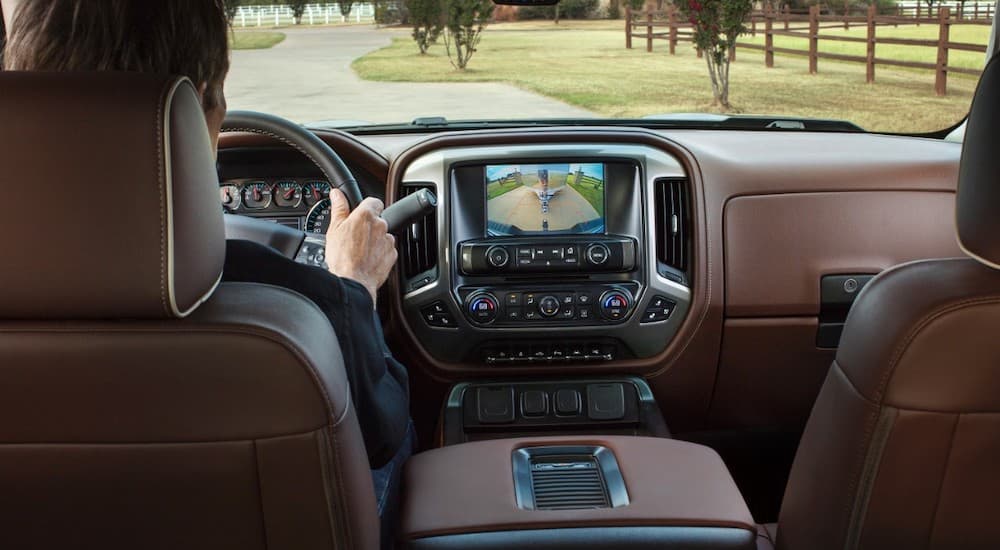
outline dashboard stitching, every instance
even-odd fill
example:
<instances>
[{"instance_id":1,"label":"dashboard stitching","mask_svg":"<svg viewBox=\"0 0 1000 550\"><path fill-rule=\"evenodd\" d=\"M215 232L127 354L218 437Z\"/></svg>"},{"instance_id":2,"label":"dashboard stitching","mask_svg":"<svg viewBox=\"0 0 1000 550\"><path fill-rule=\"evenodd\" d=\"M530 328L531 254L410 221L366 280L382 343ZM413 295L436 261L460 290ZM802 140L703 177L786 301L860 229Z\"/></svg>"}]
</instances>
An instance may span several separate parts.
<instances>
[{"instance_id":1,"label":"dashboard stitching","mask_svg":"<svg viewBox=\"0 0 1000 550\"><path fill-rule=\"evenodd\" d=\"M165 191L164 172L164 150L163 133L165 123L163 113L170 87L165 87L158 101L155 130L157 147L156 155L157 159L157 178L159 190L158 198L160 203L159 213L160 217L160 289L161 305L166 315L173 316L167 304L166 277L166 268L165 233L167 224L164 200Z\"/></svg>"},{"instance_id":2,"label":"dashboard stitching","mask_svg":"<svg viewBox=\"0 0 1000 550\"><path fill-rule=\"evenodd\" d=\"M259 134L268 136L281 142L295 149L305 156L325 174L327 178L333 186L339 189L344 183L336 184L336 179L332 178L330 174L326 174L326 171L322 169L322 165L311 155L301 147L293 142L273 133L263 130L248 128L230 128L223 131L226 132L246 132Z\"/></svg>"}]
</instances>

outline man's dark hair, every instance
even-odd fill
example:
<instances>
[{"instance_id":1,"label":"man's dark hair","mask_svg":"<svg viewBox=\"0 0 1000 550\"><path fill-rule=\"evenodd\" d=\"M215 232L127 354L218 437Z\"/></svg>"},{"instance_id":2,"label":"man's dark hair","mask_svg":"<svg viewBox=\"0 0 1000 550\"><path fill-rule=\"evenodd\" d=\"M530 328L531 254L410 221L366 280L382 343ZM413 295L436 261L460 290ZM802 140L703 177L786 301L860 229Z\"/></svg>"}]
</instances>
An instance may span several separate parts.
<instances>
[{"instance_id":1,"label":"man's dark hair","mask_svg":"<svg viewBox=\"0 0 1000 550\"><path fill-rule=\"evenodd\" d=\"M18 5L10 25L3 66L9 70L56 71L126 71L186 75L198 86L206 84L210 92L219 89L229 69L228 25L222 0L24 0ZM207 93L204 99L206 109L213 108L219 99Z\"/></svg>"}]
</instances>

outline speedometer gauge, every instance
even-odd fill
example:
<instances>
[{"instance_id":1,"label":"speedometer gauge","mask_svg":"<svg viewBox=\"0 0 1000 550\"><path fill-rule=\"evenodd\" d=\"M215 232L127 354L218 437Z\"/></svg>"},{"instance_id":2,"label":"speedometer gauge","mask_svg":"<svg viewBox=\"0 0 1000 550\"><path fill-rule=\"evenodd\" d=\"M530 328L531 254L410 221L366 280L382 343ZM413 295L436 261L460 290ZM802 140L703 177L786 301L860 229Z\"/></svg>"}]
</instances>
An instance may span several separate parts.
<instances>
[{"instance_id":1,"label":"speedometer gauge","mask_svg":"<svg viewBox=\"0 0 1000 550\"><path fill-rule=\"evenodd\" d=\"M270 187L264 182L253 182L244 186L243 191L243 202L246 207L252 209L260 209L265 208L270 205L272 197L272 192Z\"/></svg>"},{"instance_id":2,"label":"speedometer gauge","mask_svg":"<svg viewBox=\"0 0 1000 550\"><path fill-rule=\"evenodd\" d=\"M314 205L323 200L328 198L330 191L330 185L324 181L311 181L303 185L302 190L302 194L305 201L308 206Z\"/></svg>"},{"instance_id":3,"label":"speedometer gauge","mask_svg":"<svg viewBox=\"0 0 1000 550\"><path fill-rule=\"evenodd\" d=\"M315 204L309 211L306 217L305 226L305 231L308 233L325 234L328 228L330 223L331 203L329 198L324 198Z\"/></svg>"}]
</instances>

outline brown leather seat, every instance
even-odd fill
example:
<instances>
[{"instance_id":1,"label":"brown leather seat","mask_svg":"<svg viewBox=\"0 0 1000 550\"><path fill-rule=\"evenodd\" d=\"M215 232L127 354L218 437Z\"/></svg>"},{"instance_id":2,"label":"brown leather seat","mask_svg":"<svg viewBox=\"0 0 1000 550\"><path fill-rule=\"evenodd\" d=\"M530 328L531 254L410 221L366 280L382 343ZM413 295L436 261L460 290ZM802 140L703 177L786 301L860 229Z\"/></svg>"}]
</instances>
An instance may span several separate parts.
<instances>
[{"instance_id":1,"label":"brown leather seat","mask_svg":"<svg viewBox=\"0 0 1000 550\"><path fill-rule=\"evenodd\" d=\"M323 312L304 297L278 287L219 283L224 257L224 232L209 138L196 91L187 79L125 74L7 73L0 73L0 225L0 548L377 548L379 532L371 478L336 338Z\"/></svg>"},{"instance_id":2,"label":"brown leather seat","mask_svg":"<svg viewBox=\"0 0 1000 550\"><path fill-rule=\"evenodd\" d=\"M1000 125L1000 64L993 60L984 72L973 104L964 145L957 200L957 225L960 244L971 258L915 262L899 266L880 275L867 286L851 310L839 350L810 417L791 472L776 532L778 549L909 548L1000 548L1000 317L1000 162L995 137Z\"/></svg>"}]
</instances>

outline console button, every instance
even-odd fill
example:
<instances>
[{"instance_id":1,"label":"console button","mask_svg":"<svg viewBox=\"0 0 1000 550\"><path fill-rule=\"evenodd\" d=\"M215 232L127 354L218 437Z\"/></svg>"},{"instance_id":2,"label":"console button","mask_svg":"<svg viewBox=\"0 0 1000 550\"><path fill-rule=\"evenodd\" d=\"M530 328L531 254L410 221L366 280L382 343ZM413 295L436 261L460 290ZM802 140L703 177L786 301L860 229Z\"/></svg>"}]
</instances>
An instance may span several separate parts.
<instances>
[{"instance_id":1,"label":"console button","mask_svg":"<svg viewBox=\"0 0 1000 550\"><path fill-rule=\"evenodd\" d=\"M546 317L551 317L557 314L560 309L560 301L554 296L548 295L540 299L538 305L538 309L541 314Z\"/></svg>"},{"instance_id":2,"label":"console button","mask_svg":"<svg viewBox=\"0 0 1000 550\"><path fill-rule=\"evenodd\" d=\"M508 307L506 310L506 320L515 322L520 321L523 317L523 313L521 307Z\"/></svg>"},{"instance_id":3,"label":"console button","mask_svg":"<svg viewBox=\"0 0 1000 550\"><path fill-rule=\"evenodd\" d=\"M537 300L536 295L531 293L526 293L523 297L525 307L526 306L532 306L536 304Z\"/></svg>"},{"instance_id":4,"label":"console button","mask_svg":"<svg viewBox=\"0 0 1000 550\"><path fill-rule=\"evenodd\" d=\"M610 384L591 384L587 386L588 418L592 420L617 420L625 417L625 402L623 385L618 383Z\"/></svg>"},{"instance_id":5,"label":"console button","mask_svg":"<svg viewBox=\"0 0 1000 550\"><path fill-rule=\"evenodd\" d=\"M548 397L545 392L537 390L529 390L521 393L521 412L524 417L534 417L543 416L548 413Z\"/></svg>"},{"instance_id":6,"label":"console button","mask_svg":"<svg viewBox=\"0 0 1000 550\"><path fill-rule=\"evenodd\" d=\"M453 327L457 325L443 302L437 301L421 309L422 316L427 324L434 327Z\"/></svg>"},{"instance_id":7,"label":"console button","mask_svg":"<svg viewBox=\"0 0 1000 550\"><path fill-rule=\"evenodd\" d=\"M587 293L578 293L576 297L577 303L581 305L587 305L591 304L593 299L591 295Z\"/></svg>"},{"instance_id":8,"label":"console button","mask_svg":"<svg viewBox=\"0 0 1000 550\"><path fill-rule=\"evenodd\" d=\"M676 305L674 302L661 296L654 296L649 305L644 312L641 319L641 323L648 323L664 321L668 319Z\"/></svg>"},{"instance_id":9,"label":"console button","mask_svg":"<svg viewBox=\"0 0 1000 550\"><path fill-rule=\"evenodd\" d=\"M515 417L514 410L514 389L510 386L500 386L496 387L482 387L477 389L477 404L478 418L481 423L504 423L513 422Z\"/></svg>"},{"instance_id":10,"label":"console button","mask_svg":"<svg viewBox=\"0 0 1000 550\"><path fill-rule=\"evenodd\" d=\"M541 317L540 313L536 309L530 308L525 310L524 311L523 318L528 321L532 321L540 319Z\"/></svg>"},{"instance_id":11,"label":"console button","mask_svg":"<svg viewBox=\"0 0 1000 550\"><path fill-rule=\"evenodd\" d=\"M605 293L602 297L600 303L601 313L606 319L613 320L619 320L625 317L631 305L631 299L629 295L619 290L612 290Z\"/></svg>"},{"instance_id":12,"label":"console button","mask_svg":"<svg viewBox=\"0 0 1000 550\"><path fill-rule=\"evenodd\" d=\"M566 359L566 347L562 345L558 344L554 344L550 346L550 358L554 361L560 361Z\"/></svg>"},{"instance_id":13,"label":"console button","mask_svg":"<svg viewBox=\"0 0 1000 550\"><path fill-rule=\"evenodd\" d=\"M580 306L577 311L577 318L581 320L589 320L593 318L593 308L590 306Z\"/></svg>"},{"instance_id":14,"label":"console button","mask_svg":"<svg viewBox=\"0 0 1000 550\"><path fill-rule=\"evenodd\" d=\"M583 359L586 355L586 347L582 344L571 344L567 346L567 357L571 359Z\"/></svg>"},{"instance_id":15,"label":"console button","mask_svg":"<svg viewBox=\"0 0 1000 550\"><path fill-rule=\"evenodd\" d=\"M481 323L489 323L495 320L499 311L499 303L495 297L491 294L478 294L470 297L468 304L468 311L474 320Z\"/></svg>"},{"instance_id":16,"label":"console button","mask_svg":"<svg viewBox=\"0 0 1000 550\"><path fill-rule=\"evenodd\" d=\"M549 356L549 348L548 344L532 344L530 348L530 358L534 361L544 361L548 360Z\"/></svg>"},{"instance_id":17,"label":"console button","mask_svg":"<svg viewBox=\"0 0 1000 550\"><path fill-rule=\"evenodd\" d=\"M557 415L564 416L574 416L580 414L580 395L577 390L569 389L561 389L556 391L555 396L555 411Z\"/></svg>"},{"instance_id":18,"label":"console button","mask_svg":"<svg viewBox=\"0 0 1000 550\"><path fill-rule=\"evenodd\" d=\"M518 258L526 258L531 259L532 255L532 249L530 248L518 247L516 253Z\"/></svg>"},{"instance_id":19,"label":"console button","mask_svg":"<svg viewBox=\"0 0 1000 550\"><path fill-rule=\"evenodd\" d=\"M560 295L560 300L563 305L573 305L575 302L575 296L572 294L568 294L564 295Z\"/></svg>"},{"instance_id":20,"label":"console button","mask_svg":"<svg viewBox=\"0 0 1000 550\"><path fill-rule=\"evenodd\" d=\"M516 292L512 293L507 293L505 296L505 302L507 306L521 306L521 294Z\"/></svg>"},{"instance_id":21,"label":"console button","mask_svg":"<svg viewBox=\"0 0 1000 550\"><path fill-rule=\"evenodd\" d=\"M572 306L564 306L559 313L559 318L566 320L570 320L574 319L575 311Z\"/></svg>"},{"instance_id":22,"label":"console button","mask_svg":"<svg viewBox=\"0 0 1000 550\"><path fill-rule=\"evenodd\" d=\"M487 250L486 255L487 260L492 267L499 268L505 267L509 263L510 257L508 252L504 247L494 246Z\"/></svg>"},{"instance_id":23,"label":"console button","mask_svg":"<svg viewBox=\"0 0 1000 550\"><path fill-rule=\"evenodd\" d=\"M511 359L518 361L527 361L530 357L530 352L527 346L522 345L518 345L513 347L511 351Z\"/></svg>"},{"instance_id":24,"label":"console button","mask_svg":"<svg viewBox=\"0 0 1000 550\"><path fill-rule=\"evenodd\" d=\"M607 262L610 256L610 249L604 244L597 243L589 246L586 251L587 260L594 265L602 265Z\"/></svg>"}]
</instances>

